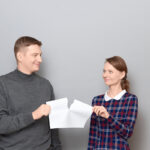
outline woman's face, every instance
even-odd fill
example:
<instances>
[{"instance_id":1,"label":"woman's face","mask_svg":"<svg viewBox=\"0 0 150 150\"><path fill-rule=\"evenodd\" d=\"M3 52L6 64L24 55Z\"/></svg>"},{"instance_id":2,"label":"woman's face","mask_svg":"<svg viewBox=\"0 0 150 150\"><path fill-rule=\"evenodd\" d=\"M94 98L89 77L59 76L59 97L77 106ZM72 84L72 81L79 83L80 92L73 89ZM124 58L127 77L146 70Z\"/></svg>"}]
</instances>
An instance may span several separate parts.
<instances>
[{"instance_id":1,"label":"woman's face","mask_svg":"<svg viewBox=\"0 0 150 150\"><path fill-rule=\"evenodd\" d=\"M125 72L123 72L125 71L121 72L116 69L108 62L107 61L104 65L103 73L103 77L105 84L109 86L110 87L111 86L120 85L121 86L121 85L120 82L121 84L121 79L125 76Z\"/></svg>"}]
</instances>

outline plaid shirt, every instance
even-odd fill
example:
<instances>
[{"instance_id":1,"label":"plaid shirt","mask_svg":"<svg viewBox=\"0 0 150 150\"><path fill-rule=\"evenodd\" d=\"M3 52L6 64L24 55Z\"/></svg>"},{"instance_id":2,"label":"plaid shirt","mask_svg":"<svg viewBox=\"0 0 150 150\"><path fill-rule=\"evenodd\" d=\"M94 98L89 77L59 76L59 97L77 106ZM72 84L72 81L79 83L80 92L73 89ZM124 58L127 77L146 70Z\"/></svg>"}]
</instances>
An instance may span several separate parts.
<instances>
[{"instance_id":1,"label":"plaid shirt","mask_svg":"<svg viewBox=\"0 0 150 150\"><path fill-rule=\"evenodd\" d=\"M105 101L104 96L104 95L97 96L93 98L92 105L103 106L106 108L110 115L108 119L106 119L96 115L95 113L92 114L91 119L89 136L88 149L89 150L130 150L127 140L132 134L135 122L137 116L138 100L136 96L127 92L118 100L112 99L108 101Z\"/></svg>"}]
</instances>

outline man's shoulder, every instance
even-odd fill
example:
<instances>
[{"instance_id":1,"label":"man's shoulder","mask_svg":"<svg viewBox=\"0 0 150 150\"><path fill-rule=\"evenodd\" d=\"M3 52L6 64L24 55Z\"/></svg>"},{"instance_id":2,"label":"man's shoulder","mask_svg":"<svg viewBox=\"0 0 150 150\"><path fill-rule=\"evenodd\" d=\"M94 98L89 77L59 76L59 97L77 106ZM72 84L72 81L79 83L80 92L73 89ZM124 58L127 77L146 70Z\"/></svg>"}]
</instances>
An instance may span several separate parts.
<instances>
[{"instance_id":1,"label":"man's shoulder","mask_svg":"<svg viewBox=\"0 0 150 150\"><path fill-rule=\"evenodd\" d=\"M46 78L36 73L35 72L36 79L37 77L40 81L41 80L45 82L49 82L50 81Z\"/></svg>"},{"instance_id":2,"label":"man's shoulder","mask_svg":"<svg viewBox=\"0 0 150 150\"><path fill-rule=\"evenodd\" d=\"M44 84L45 83L46 84L50 84L48 85L52 86L50 82L47 78L44 77L39 75L40 74L35 74L37 79L39 80Z\"/></svg>"},{"instance_id":3,"label":"man's shoulder","mask_svg":"<svg viewBox=\"0 0 150 150\"><path fill-rule=\"evenodd\" d=\"M5 80L7 78L11 77L14 73L14 71L11 71L11 72L4 74L0 76L0 80Z\"/></svg>"}]
</instances>

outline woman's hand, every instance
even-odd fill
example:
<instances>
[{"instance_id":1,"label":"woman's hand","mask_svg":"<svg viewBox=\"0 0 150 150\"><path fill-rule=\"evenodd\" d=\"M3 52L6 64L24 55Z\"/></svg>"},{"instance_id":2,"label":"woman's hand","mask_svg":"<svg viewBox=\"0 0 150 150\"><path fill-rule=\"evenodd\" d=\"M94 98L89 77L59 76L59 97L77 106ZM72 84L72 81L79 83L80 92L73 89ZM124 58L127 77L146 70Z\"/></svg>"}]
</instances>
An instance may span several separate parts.
<instances>
[{"instance_id":1,"label":"woman's hand","mask_svg":"<svg viewBox=\"0 0 150 150\"><path fill-rule=\"evenodd\" d=\"M107 119L109 116L109 114L104 106L94 106L93 108L93 112L95 112L97 116L100 116Z\"/></svg>"}]
</instances>

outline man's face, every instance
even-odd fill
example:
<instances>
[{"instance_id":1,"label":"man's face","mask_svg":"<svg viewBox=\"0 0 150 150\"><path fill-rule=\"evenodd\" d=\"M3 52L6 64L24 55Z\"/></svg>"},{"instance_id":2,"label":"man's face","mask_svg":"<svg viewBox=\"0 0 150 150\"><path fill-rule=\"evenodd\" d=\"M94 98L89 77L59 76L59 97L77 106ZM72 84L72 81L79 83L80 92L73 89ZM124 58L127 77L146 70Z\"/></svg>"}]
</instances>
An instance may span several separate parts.
<instances>
[{"instance_id":1,"label":"man's face","mask_svg":"<svg viewBox=\"0 0 150 150\"><path fill-rule=\"evenodd\" d=\"M18 53L18 69L21 69L19 70L27 74L30 74L39 70L40 69L40 65L42 61L41 54L42 54L41 49L41 47L35 44L36 45L31 45L27 47L25 47L21 49L20 50Z\"/></svg>"}]
</instances>

